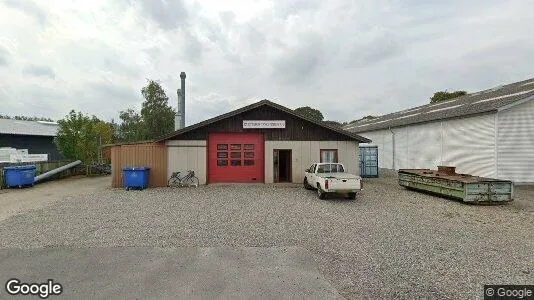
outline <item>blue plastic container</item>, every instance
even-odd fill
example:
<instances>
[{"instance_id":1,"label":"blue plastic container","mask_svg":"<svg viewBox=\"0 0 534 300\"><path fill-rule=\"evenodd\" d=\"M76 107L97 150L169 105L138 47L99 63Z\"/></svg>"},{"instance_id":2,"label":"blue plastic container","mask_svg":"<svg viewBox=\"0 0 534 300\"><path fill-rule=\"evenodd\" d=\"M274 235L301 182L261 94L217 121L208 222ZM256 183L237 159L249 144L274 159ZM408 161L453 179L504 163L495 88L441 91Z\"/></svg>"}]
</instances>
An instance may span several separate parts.
<instances>
[{"instance_id":1,"label":"blue plastic container","mask_svg":"<svg viewBox=\"0 0 534 300\"><path fill-rule=\"evenodd\" d=\"M5 184L8 188L15 187L33 186L35 181L34 180L36 173L36 165L25 165L21 166L5 167L4 172Z\"/></svg>"},{"instance_id":2,"label":"blue plastic container","mask_svg":"<svg viewBox=\"0 0 534 300\"><path fill-rule=\"evenodd\" d=\"M144 189L148 187L149 181L149 176L150 168L146 167L142 167L134 168L126 167L128 168L123 168L124 182L124 187L126 190L133 189Z\"/></svg>"}]
</instances>

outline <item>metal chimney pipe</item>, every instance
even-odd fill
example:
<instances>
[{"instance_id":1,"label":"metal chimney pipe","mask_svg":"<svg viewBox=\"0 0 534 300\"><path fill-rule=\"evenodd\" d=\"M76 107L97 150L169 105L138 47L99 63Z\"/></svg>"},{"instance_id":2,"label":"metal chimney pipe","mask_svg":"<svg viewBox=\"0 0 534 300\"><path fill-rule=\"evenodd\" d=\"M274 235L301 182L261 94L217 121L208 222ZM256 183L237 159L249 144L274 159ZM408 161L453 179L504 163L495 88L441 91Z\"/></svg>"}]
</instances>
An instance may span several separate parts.
<instances>
[{"instance_id":1,"label":"metal chimney pipe","mask_svg":"<svg viewBox=\"0 0 534 300\"><path fill-rule=\"evenodd\" d=\"M182 128L181 125L182 121L181 102L183 101L181 91L180 89L177 89L177 107L175 117L175 130L178 130Z\"/></svg>"},{"instance_id":2,"label":"metal chimney pipe","mask_svg":"<svg viewBox=\"0 0 534 300\"><path fill-rule=\"evenodd\" d=\"M185 126L185 99L186 101L185 84L186 74L185 72L181 72L180 74L181 82L181 103L180 107L181 115L181 125L180 123L181 128L184 128Z\"/></svg>"}]
</instances>

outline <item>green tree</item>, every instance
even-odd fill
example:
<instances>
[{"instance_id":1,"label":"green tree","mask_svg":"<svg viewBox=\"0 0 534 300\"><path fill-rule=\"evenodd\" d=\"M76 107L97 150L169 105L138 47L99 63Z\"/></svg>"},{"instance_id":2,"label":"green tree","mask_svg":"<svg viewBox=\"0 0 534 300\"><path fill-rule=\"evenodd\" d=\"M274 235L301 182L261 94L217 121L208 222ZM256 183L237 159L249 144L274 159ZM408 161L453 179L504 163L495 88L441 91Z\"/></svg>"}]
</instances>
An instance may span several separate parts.
<instances>
[{"instance_id":1,"label":"green tree","mask_svg":"<svg viewBox=\"0 0 534 300\"><path fill-rule=\"evenodd\" d=\"M314 120L318 121L322 121L324 120L324 116L323 115L319 110L311 108L312 107L306 106L304 107L300 107L295 109L294 112L303 116L305 116Z\"/></svg>"},{"instance_id":2,"label":"green tree","mask_svg":"<svg viewBox=\"0 0 534 300\"><path fill-rule=\"evenodd\" d=\"M367 115L369 116L365 116L360 119L350 121L348 124L352 124L358 122L366 120L369 120L377 118L378 117L371 115Z\"/></svg>"},{"instance_id":3,"label":"green tree","mask_svg":"<svg viewBox=\"0 0 534 300\"><path fill-rule=\"evenodd\" d=\"M58 121L58 131L54 141L58 149L66 159L78 159L83 161L84 163L89 164L97 161L100 149L99 146L105 144L113 143L113 129L109 124L100 120L94 116L90 117L78 112L73 110L63 119Z\"/></svg>"},{"instance_id":4,"label":"green tree","mask_svg":"<svg viewBox=\"0 0 534 300\"><path fill-rule=\"evenodd\" d=\"M323 121L323 123L324 123L331 126L339 128L341 128L349 123L345 122L331 121Z\"/></svg>"},{"instance_id":5,"label":"green tree","mask_svg":"<svg viewBox=\"0 0 534 300\"><path fill-rule=\"evenodd\" d=\"M118 139L122 142L132 142L146 140L147 138L147 133L142 117L132 109L131 108L120 112L119 115L121 122L117 129Z\"/></svg>"},{"instance_id":6,"label":"green tree","mask_svg":"<svg viewBox=\"0 0 534 300\"><path fill-rule=\"evenodd\" d=\"M141 115L146 131L146 135L149 139L153 139L173 131L174 129L174 120L175 112L168 104L168 98L164 90L158 82L153 80L149 80L147 86L143 87L141 91L145 100L142 104Z\"/></svg>"},{"instance_id":7,"label":"green tree","mask_svg":"<svg viewBox=\"0 0 534 300\"><path fill-rule=\"evenodd\" d=\"M433 96L431 97L430 98L430 103L435 103L455 98L462 96L467 95L467 91L459 91L449 92L445 91L441 91L435 92Z\"/></svg>"}]
</instances>

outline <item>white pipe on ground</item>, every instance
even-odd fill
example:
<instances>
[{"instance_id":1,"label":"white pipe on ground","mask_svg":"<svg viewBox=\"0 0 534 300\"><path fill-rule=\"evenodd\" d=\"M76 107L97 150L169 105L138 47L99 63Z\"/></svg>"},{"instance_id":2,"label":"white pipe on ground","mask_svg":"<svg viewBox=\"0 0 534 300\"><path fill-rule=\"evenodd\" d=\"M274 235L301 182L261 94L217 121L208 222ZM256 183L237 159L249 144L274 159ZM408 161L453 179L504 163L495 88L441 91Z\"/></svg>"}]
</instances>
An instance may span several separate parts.
<instances>
[{"instance_id":1,"label":"white pipe on ground","mask_svg":"<svg viewBox=\"0 0 534 300\"><path fill-rule=\"evenodd\" d=\"M34 178L34 182L37 182L43 179L45 179L60 172L76 166L82 163L81 159L76 161L68 164L52 170L39 175Z\"/></svg>"}]
</instances>

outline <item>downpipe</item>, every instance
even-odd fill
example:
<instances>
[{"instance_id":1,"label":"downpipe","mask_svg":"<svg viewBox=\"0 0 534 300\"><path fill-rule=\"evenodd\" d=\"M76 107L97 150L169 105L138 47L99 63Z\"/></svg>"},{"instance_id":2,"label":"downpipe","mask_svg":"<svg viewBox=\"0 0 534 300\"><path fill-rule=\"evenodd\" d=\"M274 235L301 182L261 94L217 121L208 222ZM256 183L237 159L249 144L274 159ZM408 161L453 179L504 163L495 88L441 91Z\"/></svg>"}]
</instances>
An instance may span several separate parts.
<instances>
[{"instance_id":1,"label":"downpipe","mask_svg":"<svg viewBox=\"0 0 534 300\"><path fill-rule=\"evenodd\" d=\"M393 130L392 131L391 126L388 127L390 128L388 128L392 135L392 169L395 170L396 170L395 165L395 134Z\"/></svg>"}]
</instances>

